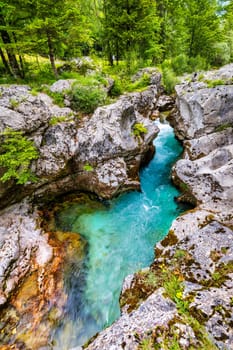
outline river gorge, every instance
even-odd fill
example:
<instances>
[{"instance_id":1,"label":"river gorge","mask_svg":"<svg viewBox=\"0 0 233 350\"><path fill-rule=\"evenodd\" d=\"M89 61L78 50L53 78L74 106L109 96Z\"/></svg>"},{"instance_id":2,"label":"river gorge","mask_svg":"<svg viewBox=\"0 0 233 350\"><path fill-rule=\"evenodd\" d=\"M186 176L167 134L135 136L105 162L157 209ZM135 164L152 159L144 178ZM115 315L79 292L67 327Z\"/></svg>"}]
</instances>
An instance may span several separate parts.
<instances>
[{"instance_id":1,"label":"river gorge","mask_svg":"<svg viewBox=\"0 0 233 350\"><path fill-rule=\"evenodd\" d=\"M97 108L93 115L81 118L68 107L59 108L45 93L32 94L30 87L20 85L0 86L0 131L9 128L16 132L21 131L30 138L39 151L39 157L31 163L31 169L38 179L35 183L29 181L21 186L12 180L0 184L0 303L1 309L0 350L30 350L73 349L103 350L182 349L233 350L232 309L233 215L232 211L233 195L233 130L233 64L220 69L185 78L181 84L176 86L176 101L163 93L160 72L152 70L150 87L143 91L124 95L112 104ZM152 121L165 111L179 141L175 138L170 125ZM51 89L65 92L70 81L57 81ZM182 203L191 205L192 209L186 210ZM171 178L180 191L171 186ZM96 332L100 333L86 343Z\"/></svg>"}]
</instances>

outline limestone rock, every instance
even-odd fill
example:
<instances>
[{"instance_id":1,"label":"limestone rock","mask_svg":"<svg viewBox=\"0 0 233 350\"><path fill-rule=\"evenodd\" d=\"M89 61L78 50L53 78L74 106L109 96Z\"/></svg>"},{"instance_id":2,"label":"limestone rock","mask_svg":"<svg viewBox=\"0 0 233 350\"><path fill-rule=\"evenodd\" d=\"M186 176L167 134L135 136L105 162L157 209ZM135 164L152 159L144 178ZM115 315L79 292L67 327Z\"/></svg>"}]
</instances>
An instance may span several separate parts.
<instances>
[{"instance_id":1,"label":"limestone rock","mask_svg":"<svg viewBox=\"0 0 233 350\"><path fill-rule=\"evenodd\" d=\"M20 130L28 136L39 150L40 154L39 158L31 164L31 169L40 180L35 183L28 183L23 186L16 185L13 180L0 185L0 208L12 204L33 193L35 199L51 198L51 195L59 195L70 191L79 190L92 191L104 198L110 198L118 193L131 189L139 189L140 185L138 175L140 164L153 154L152 141L158 133L158 129L152 121L147 118L153 111L157 97L157 88L153 85L147 90L140 93L128 94L112 105L98 108L92 116L84 118L81 122L69 108L61 108L53 104L51 98L44 94L32 95L29 88L25 86L15 86L7 87L1 86L0 131L8 127L14 130ZM135 137L133 128L136 123L143 124L147 132ZM54 91L61 90L71 82L58 81L50 88ZM93 168L92 173L85 170L87 166ZM0 169L0 175L4 170Z\"/></svg>"},{"instance_id":2,"label":"limestone rock","mask_svg":"<svg viewBox=\"0 0 233 350\"><path fill-rule=\"evenodd\" d=\"M233 178L233 144L228 146L219 148L211 152L206 156L193 161L186 159L181 160L177 162L173 169L173 178L178 178L190 188L190 192L192 193L199 203L210 201L212 200L217 201L225 200L226 201L233 202L233 192L232 188Z\"/></svg>"},{"instance_id":3,"label":"limestone rock","mask_svg":"<svg viewBox=\"0 0 233 350\"><path fill-rule=\"evenodd\" d=\"M188 140L184 141L185 151L187 153L184 157L184 158L188 158L191 160L195 160L199 158L203 157L209 154L213 151L219 148L224 146L228 146L233 144L233 129L230 127L224 130L206 135L196 139Z\"/></svg>"},{"instance_id":4,"label":"limestone rock","mask_svg":"<svg viewBox=\"0 0 233 350\"><path fill-rule=\"evenodd\" d=\"M26 201L8 208L0 213L0 245L1 249L0 254L0 291L3 304L10 294L20 282L23 277L27 274L30 269L30 262L33 254L35 257L35 261L38 265L43 266L52 258L52 249L49 245L45 236L42 235L41 229L38 228L38 214L33 213L32 210L31 205Z\"/></svg>"},{"instance_id":5,"label":"limestone rock","mask_svg":"<svg viewBox=\"0 0 233 350\"><path fill-rule=\"evenodd\" d=\"M160 112L167 111L171 110L174 106L174 100L171 96L165 95L161 95L158 100L156 105L158 109Z\"/></svg>"},{"instance_id":6,"label":"limestone rock","mask_svg":"<svg viewBox=\"0 0 233 350\"><path fill-rule=\"evenodd\" d=\"M72 84L77 80L74 79L61 79L57 81L50 86L50 90L53 92L59 93L63 93L71 89Z\"/></svg>"},{"instance_id":7,"label":"limestone rock","mask_svg":"<svg viewBox=\"0 0 233 350\"><path fill-rule=\"evenodd\" d=\"M176 135L181 139L191 139L203 136L203 135L212 133L218 129L223 127L232 126L232 119L233 95L232 74L233 66L232 64L221 68L221 69L203 74L201 81L194 81L189 82L185 81L180 85L176 86L177 100L177 105L179 112L174 117L174 124ZM215 87L208 87L209 85Z\"/></svg>"},{"instance_id":8,"label":"limestone rock","mask_svg":"<svg viewBox=\"0 0 233 350\"><path fill-rule=\"evenodd\" d=\"M155 326L164 327L177 315L175 305L170 301L163 297L163 290L160 289L150 296L145 302L140 305L139 309L129 314L126 313L121 316L121 318L108 328L100 333L96 339L86 348L89 350L116 350L121 349L130 350L134 350L138 349L139 343L139 339L141 340L145 337L146 333L152 331Z\"/></svg>"}]
</instances>

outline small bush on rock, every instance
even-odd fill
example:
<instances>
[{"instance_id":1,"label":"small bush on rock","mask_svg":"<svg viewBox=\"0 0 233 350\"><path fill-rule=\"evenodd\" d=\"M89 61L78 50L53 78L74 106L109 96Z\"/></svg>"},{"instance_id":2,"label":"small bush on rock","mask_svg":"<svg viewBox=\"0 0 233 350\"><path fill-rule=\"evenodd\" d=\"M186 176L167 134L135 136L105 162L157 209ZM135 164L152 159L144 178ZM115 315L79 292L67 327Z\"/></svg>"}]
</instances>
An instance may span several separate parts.
<instances>
[{"instance_id":1,"label":"small bush on rock","mask_svg":"<svg viewBox=\"0 0 233 350\"><path fill-rule=\"evenodd\" d=\"M29 181L34 182L38 179L36 177L29 168L31 161L38 158L39 154L32 141L31 141L24 137L20 131L14 131L10 129L6 129L0 136L3 137L3 141L0 147L0 166L6 169L3 175L0 179L0 181L5 182L11 179L15 179L17 184L24 184Z\"/></svg>"},{"instance_id":2,"label":"small bush on rock","mask_svg":"<svg viewBox=\"0 0 233 350\"><path fill-rule=\"evenodd\" d=\"M133 127L133 134L136 136L140 136L147 133L148 131L146 127L141 123L136 123Z\"/></svg>"},{"instance_id":3,"label":"small bush on rock","mask_svg":"<svg viewBox=\"0 0 233 350\"><path fill-rule=\"evenodd\" d=\"M163 82L165 89L166 93L170 94L174 92L174 89L177 84L179 84L179 80L176 75L172 69L167 67L163 67Z\"/></svg>"},{"instance_id":4,"label":"small bush on rock","mask_svg":"<svg viewBox=\"0 0 233 350\"><path fill-rule=\"evenodd\" d=\"M94 111L98 106L103 104L106 98L106 92L101 87L97 86L89 86L81 85L77 83L77 84L73 85L73 86L69 94L71 101L71 106L74 110L81 111L81 112L89 114L94 112Z\"/></svg>"},{"instance_id":5,"label":"small bush on rock","mask_svg":"<svg viewBox=\"0 0 233 350\"><path fill-rule=\"evenodd\" d=\"M95 169L89 164L86 164L83 166L83 170L85 171L89 171L87 172L92 171Z\"/></svg>"}]
</instances>

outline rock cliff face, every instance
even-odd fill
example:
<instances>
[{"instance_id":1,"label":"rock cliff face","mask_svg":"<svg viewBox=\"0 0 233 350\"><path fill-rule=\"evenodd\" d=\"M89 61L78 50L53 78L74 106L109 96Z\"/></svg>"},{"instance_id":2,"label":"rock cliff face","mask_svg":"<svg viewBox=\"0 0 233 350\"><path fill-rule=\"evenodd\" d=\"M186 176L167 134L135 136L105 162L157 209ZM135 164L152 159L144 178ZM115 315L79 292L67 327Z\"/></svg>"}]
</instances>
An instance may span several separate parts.
<instances>
[{"instance_id":1,"label":"rock cliff face","mask_svg":"<svg viewBox=\"0 0 233 350\"><path fill-rule=\"evenodd\" d=\"M183 141L184 149L183 159L179 160L173 168L172 176L174 181L183 190L180 200L189 201L196 205L194 209L183 214L174 221L167 237L156 246L156 258L150 268L126 279L121 298L122 317L110 327L100 333L98 337L86 348L92 350L123 349L127 350L142 349L146 346L150 348L169 349L175 347L181 349L233 349L232 317L233 313L233 209L233 94L232 80L233 76L233 65L200 76L199 81L186 82L176 87L177 97L177 109L173 114L172 121L177 137ZM214 84L221 79L220 86Z\"/></svg>"}]
</instances>

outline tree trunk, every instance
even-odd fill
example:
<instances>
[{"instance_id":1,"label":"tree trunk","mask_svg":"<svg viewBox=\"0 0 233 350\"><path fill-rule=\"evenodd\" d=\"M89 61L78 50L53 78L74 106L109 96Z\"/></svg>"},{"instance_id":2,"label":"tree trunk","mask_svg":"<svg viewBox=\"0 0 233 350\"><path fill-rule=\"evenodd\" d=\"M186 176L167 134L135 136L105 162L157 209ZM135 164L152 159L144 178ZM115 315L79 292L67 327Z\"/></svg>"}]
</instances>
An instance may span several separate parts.
<instances>
[{"instance_id":1,"label":"tree trunk","mask_svg":"<svg viewBox=\"0 0 233 350\"><path fill-rule=\"evenodd\" d=\"M0 47L0 54L2 61L7 73L12 76L13 76L13 74L10 68L10 66L9 66L5 56L4 53Z\"/></svg>"},{"instance_id":2,"label":"tree trunk","mask_svg":"<svg viewBox=\"0 0 233 350\"><path fill-rule=\"evenodd\" d=\"M2 28L0 31L0 34L3 42L6 46L6 51L8 58L9 64L11 68L13 74L15 78L20 77L22 78L23 76L17 61L16 57L12 48L8 47L7 46L12 44L10 36L6 30ZM5 22L4 18L2 14L0 14L0 24L3 28L5 26Z\"/></svg>"},{"instance_id":3,"label":"tree trunk","mask_svg":"<svg viewBox=\"0 0 233 350\"><path fill-rule=\"evenodd\" d=\"M119 45L118 40L117 38L116 45L116 61L118 66L119 62L119 58L120 56L119 49Z\"/></svg>"},{"instance_id":4,"label":"tree trunk","mask_svg":"<svg viewBox=\"0 0 233 350\"><path fill-rule=\"evenodd\" d=\"M14 32L13 31L13 35L14 41L16 45L17 50L19 58L20 68L22 78L25 78L25 73L24 68L23 59L20 53L19 49L17 45L17 38Z\"/></svg>"},{"instance_id":5,"label":"tree trunk","mask_svg":"<svg viewBox=\"0 0 233 350\"><path fill-rule=\"evenodd\" d=\"M191 57L195 55L194 52L193 46L194 44L195 31L195 27L193 27L192 30L190 42L189 51L189 57Z\"/></svg>"},{"instance_id":6,"label":"tree trunk","mask_svg":"<svg viewBox=\"0 0 233 350\"><path fill-rule=\"evenodd\" d=\"M55 59L53 46L51 38L51 35L47 29L46 35L47 33L47 41L49 52L49 57L52 69L56 78L58 78L58 74L55 64Z\"/></svg>"}]
</instances>

